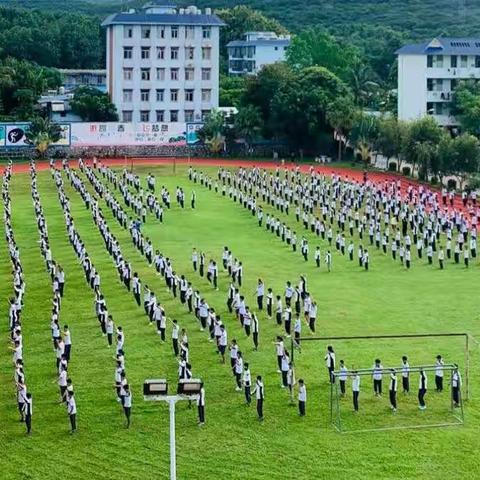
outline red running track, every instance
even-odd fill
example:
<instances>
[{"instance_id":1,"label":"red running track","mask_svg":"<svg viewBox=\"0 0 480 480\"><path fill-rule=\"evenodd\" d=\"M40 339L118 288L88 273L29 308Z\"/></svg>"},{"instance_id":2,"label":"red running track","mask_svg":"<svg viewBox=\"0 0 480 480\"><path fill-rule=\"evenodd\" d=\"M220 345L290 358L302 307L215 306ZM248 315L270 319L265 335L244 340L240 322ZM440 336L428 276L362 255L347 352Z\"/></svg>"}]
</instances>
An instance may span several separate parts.
<instances>
[{"instance_id":1,"label":"red running track","mask_svg":"<svg viewBox=\"0 0 480 480\"><path fill-rule=\"evenodd\" d=\"M333 165L303 164L286 163L283 165L277 162L234 159L184 158L164 157L166 158L116 158L98 159L98 161L108 166L117 167L129 167L133 161L133 165L140 165L144 166L153 165L172 165L174 162L179 165L191 165L195 167L258 167L264 169L284 168L291 169L298 167L302 173L308 173L312 167L316 172L328 175L337 175L345 179L355 181L363 181L363 171L345 167L338 167ZM378 184L385 182L400 181L401 187L401 191L405 194L409 185L415 187L421 186L420 182L406 178L393 172L388 172L368 171L368 180ZM29 163L13 164L13 173L25 173L29 172ZM458 195L455 198L454 208L467 214L469 209L465 209ZM49 161L37 162L37 170L45 170L49 168ZM86 163L91 164L94 160L88 159ZM427 187L435 192L435 188Z\"/></svg>"}]
</instances>

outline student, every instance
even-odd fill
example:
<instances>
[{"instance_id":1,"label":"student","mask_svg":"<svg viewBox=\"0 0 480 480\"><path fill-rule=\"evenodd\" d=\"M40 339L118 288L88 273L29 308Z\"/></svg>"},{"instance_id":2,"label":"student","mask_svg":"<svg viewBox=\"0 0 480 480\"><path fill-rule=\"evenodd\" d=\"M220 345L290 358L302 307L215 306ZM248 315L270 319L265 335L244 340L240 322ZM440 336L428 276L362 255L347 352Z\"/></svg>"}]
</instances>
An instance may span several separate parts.
<instances>
[{"instance_id":1,"label":"student","mask_svg":"<svg viewBox=\"0 0 480 480\"><path fill-rule=\"evenodd\" d=\"M243 371L243 364L244 366L242 353L243 352L239 351L237 353L237 357L234 368L236 380L236 391L240 391L242 390L241 385L241 378Z\"/></svg>"},{"instance_id":2,"label":"student","mask_svg":"<svg viewBox=\"0 0 480 480\"><path fill-rule=\"evenodd\" d=\"M316 262L316 267L318 268L320 267L321 257L320 247L318 246L317 246L314 254L315 264Z\"/></svg>"},{"instance_id":3,"label":"student","mask_svg":"<svg viewBox=\"0 0 480 480\"><path fill-rule=\"evenodd\" d=\"M27 435L31 435L32 418L33 408L33 402L31 393L28 392L25 397L25 400L23 408L24 408L24 414L26 427L27 431L26 430Z\"/></svg>"},{"instance_id":4,"label":"student","mask_svg":"<svg viewBox=\"0 0 480 480\"><path fill-rule=\"evenodd\" d=\"M259 310L263 310L263 303L264 291L265 287L263 281L259 277L256 290L257 304Z\"/></svg>"},{"instance_id":5,"label":"student","mask_svg":"<svg viewBox=\"0 0 480 480\"><path fill-rule=\"evenodd\" d=\"M440 393L441 392L443 391L443 383L444 371L443 367L444 363L441 355L437 355L436 357L435 370L435 378L436 392Z\"/></svg>"},{"instance_id":6,"label":"student","mask_svg":"<svg viewBox=\"0 0 480 480\"><path fill-rule=\"evenodd\" d=\"M457 408L460 406L460 395L461 379L460 374L458 370L458 365L454 364L455 369L452 372L452 396L454 407Z\"/></svg>"},{"instance_id":7,"label":"student","mask_svg":"<svg viewBox=\"0 0 480 480\"><path fill-rule=\"evenodd\" d=\"M141 283L138 277L138 273L136 271L133 276L133 286L132 288L134 297L136 302L138 306L140 306L141 300L140 295L141 297Z\"/></svg>"},{"instance_id":8,"label":"student","mask_svg":"<svg viewBox=\"0 0 480 480\"><path fill-rule=\"evenodd\" d=\"M72 392L68 395L67 400L67 411L69 416L71 427L71 432L72 434L76 432L77 428L76 421L77 410L76 403L74 395L74 392Z\"/></svg>"},{"instance_id":9,"label":"student","mask_svg":"<svg viewBox=\"0 0 480 480\"><path fill-rule=\"evenodd\" d=\"M276 339L276 343L275 341L276 348L277 362L278 368L277 373L281 373L281 368L283 355L285 350L282 336L277 336Z\"/></svg>"},{"instance_id":10,"label":"student","mask_svg":"<svg viewBox=\"0 0 480 480\"><path fill-rule=\"evenodd\" d=\"M329 345L328 347L327 345L327 351L325 357L326 366L328 371L329 379L329 381L332 385L335 381L335 377L334 375L335 367L335 355L334 351L333 346Z\"/></svg>"},{"instance_id":11,"label":"student","mask_svg":"<svg viewBox=\"0 0 480 480\"><path fill-rule=\"evenodd\" d=\"M107 334L108 348L112 348L111 347L113 343L114 323L113 319L111 315L109 315L107 321L106 330Z\"/></svg>"},{"instance_id":12,"label":"student","mask_svg":"<svg viewBox=\"0 0 480 480\"><path fill-rule=\"evenodd\" d=\"M266 303L267 309L267 316L270 318L272 318L273 306L273 293L271 288L268 288L267 295L267 305Z\"/></svg>"},{"instance_id":13,"label":"student","mask_svg":"<svg viewBox=\"0 0 480 480\"><path fill-rule=\"evenodd\" d=\"M325 263L327 267L327 271L329 272L331 271L332 261L332 256L330 250L328 250L325 257Z\"/></svg>"},{"instance_id":14,"label":"student","mask_svg":"<svg viewBox=\"0 0 480 480\"><path fill-rule=\"evenodd\" d=\"M424 398L427 392L427 377L422 368L420 371L418 396L419 406L420 411L421 410L425 410L426 406Z\"/></svg>"},{"instance_id":15,"label":"student","mask_svg":"<svg viewBox=\"0 0 480 480\"><path fill-rule=\"evenodd\" d=\"M235 375L235 368L237 356L237 354L239 350L236 339L232 339L232 341L229 347L230 355L230 364L231 366L232 374Z\"/></svg>"},{"instance_id":16,"label":"student","mask_svg":"<svg viewBox=\"0 0 480 480\"><path fill-rule=\"evenodd\" d=\"M64 354L67 361L70 361L71 353L71 334L68 325L64 325L63 337L64 349Z\"/></svg>"},{"instance_id":17,"label":"student","mask_svg":"<svg viewBox=\"0 0 480 480\"><path fill-rule=\"evenodd\" d=\"M124 392L123 401L123 408L126 419L126 428L129 428L130 426L131 409L132 405L132 394L128 384L125 384L123 388Z\"/></svg>"},{"instance_id":18,"label":"student","mask_svg":"<svg viewBox=\"0 0 480 480\"><path fill-rule=\"evenodd\" d=\"M360 376L357 371L352 371L352 388L353 400L354 412L358 412L359 408L359 404L360 382Z\"/></svg>"},{"instance_id":19,"label":"student","mask_svg":"<svg viewBox=\"0 0 480 480\"><path fill-rule=\"evenodd\" d=\"M382 394L382 389L383 367L380 360L380 359L376 359L373 368L373 373L372 373L374 392L375 396L381 396Z\"/></svg>"},{"instance_id":20,"label":"student","mask_svg":"<svg viewBox=\"0 0 480 480\"><path fill-rule=\"evenodd\" d=\"M171 335L172 341L172 347L174 352L174 356L178 358L179 352L178 340L179 336L179 328L177 320L174 319L172 322L172 331Z\"/></svg>"},{"instance_id":21,"label":"student","mask_svg":"<svg viewBox=\"0 0 480 480\"><path fill-rule=\"evenodd\" d=\"M249 407L251 404L251 375L248 362L245 362L242 382L243 382L245 397L246 403Z\"/></svg>"},{"instance_id":22,"label":"student","mask_svg":"<svg viewBox=\"0 0 480 480\"><path fill-rule=\"evenodd\" d=\"M298 398L299 415L303 417L306 413L306 407L307 393L305 384L303 379L299 379Z\"/></svg>"},{"instance_id":23,"label":"student","mask_svg":"<svg viewBox=\"0 0 480 480\"><path fill-rule=\"evenodd\" d=\"M285 310L284 315L284 325L286 336L286 337L290 337L291 335L291 327L292 311L291 307L288 305Z\"/></svg>"},{"instance_id":24,"label":"student","mask_svg":"<svg viewBox=\"0 0 480 480\"><path fill-rule=\"evenodd\" d=\"M218 341L218 350L221 356L221 363L224 364L225 362L225 352L228 344L227 333L224 324L220 325L220 335Z\"/></svg>"},{"instance_id":25,"label":"student","mask_svg":"<svg viewBox=\"0 0 480 480\"><path fill-rule=\"evenodd\" d=\"M281 325L282 323L282 316L283 310L282 301L280 295L277 295L276 298L276 319L277 325Z\"/></svg>"},{"instance_id":26,"label":"student","mask_svg":"<svg viewBox=\"0 0 480 480\"><path fill-rule=\"evenodd\" d=\"M344 360L340 360L340 368L339 379L341 395L343 398L346 394L346 383L348 376L348 370L344 363Z\"/></svg>"},{"instance_id":27,"label":"student","mask_svg":"<svg viewBox=\"0 0 480 480\"><path fill-rule=\"evenodd\" d=\"M445 256L444 251L442 246L441 245L439 249L438 256L439 266L442 271L444 268L444 262Z\"/></svg>"},{"instance_id":28,"label":"student","mask_svg":"<svg viewBox=\"0 0 480 480\"><path fill-rule=\"evenodd\" d=\"M254 345L254 351L258 351L259 329L259 322L256 314L252 312L252 337Z\"/></svg>"},{"instance_id":29,"label":"student","mask_svg":"<svg viewBox=\"0 0 480 480\"><path fill-rule=\"evenodd\" d=\"M300 316L297 313L294 326L294 336L295 342L297 347L300 347L301 330L302 324Z\"/></svg>"},{"instance_id":30,"label":"student","mask_svg":"<svg viewBox=\"0 0 480 480\"><path fill-rule=\"evenodd\" d=\"M286 388L289 386L288 381L288 374L290 367L290 360L288 354L286 350L284 350L284 353L281 360L281 375L282 379L281 388Z\"/></svg>"},{"instance_id":31,"label":"student","mask_svg":"<svg viewBox=\"0 0 480 480\"><path fill-rule=\"evenodd\" d=\"M409 393L409 381L410 369L407 356L402 356L402 385L404 395Z\"/></svg>"},{"instance_id":32,"label":"student","mask_svg":"<svg viewBox=\"0 0 480 480\"><path fill-rule=\"evenodd\" d=\"M317 306L316 301L312 301L309 306L308 316L309 320L309 326L312 333L315 333L315 327L317 312Z\"/></svg>"},{"instance_id":33,"label":"student","mask_svg":"<svg viewBox=\"0 0 480 480\"><path fill-rule=\"evenodd\" d=\"M397 378L395 369L391 369L390 374L389 394L389 398L392 411L395 413L397 410L397 401L396 397L397 387Z\"/></svg>"},{"instance_id":34,"label":"student","mask_svg":"<svg viewBox=\"0 0 480 480\"><path fill-rule=\"evenodd\" d=\"M202 381L199 395L197 399L198 417L198 425L201 426L205 424L205 393L204 384Z\"/></svg>"},{"instance_id":35,"label":"student","mask_svg":"<svg viewBox=\"0 0 480 480\"><path fill-rule=\"evenodd\" d=\"M251 393L256 395L257 411L257 413L259 421L263 421L264 419L263 411L264 393L264 386L262 381L262 377L260 375L256 377L256 383L254 389Z\"/></svg>"},{"instance_id":36,"label":"student","mask_svg":"<svg viewBox=\"0 0 480 480\"><path fill-rule=\"evenodd\" d=\"M27 393L27 387L24 381L23 376L22 378L18 380L16 384L17 392L17 398L18 410L20 414L20 422L24 422L25 421L24 410L25 412L24 406Z\"/></svg>"}]
</instances>

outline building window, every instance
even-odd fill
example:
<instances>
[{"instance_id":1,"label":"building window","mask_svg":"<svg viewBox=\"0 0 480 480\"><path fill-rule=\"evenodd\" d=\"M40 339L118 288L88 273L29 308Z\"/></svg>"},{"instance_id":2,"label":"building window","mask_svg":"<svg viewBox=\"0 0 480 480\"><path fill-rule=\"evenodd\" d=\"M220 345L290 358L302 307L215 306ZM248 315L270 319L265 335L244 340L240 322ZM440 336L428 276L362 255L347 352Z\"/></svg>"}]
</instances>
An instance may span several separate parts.
<instances>
[{"instance_id":1,"label":"building window","mask_svg":"<svg viewBox=\"0 0 480 480\"><path fill-rule=\"evenodd\" d=\"M164 110L157 110L156 113L156 121L159 122L164 122L165 117L165 113Z\"/></svg>"},{"instance_id":2,"label":"building window","mask_svg":"<svg viewBox=\"0 0 480 480\"><path fill-rule=\"evenodd\" d=\"M132 38L133 36L133 27L129 26L124 26L124 38Z\"/></svg>"},{"instance_id":3,"label":"building window","mask_svg":"<svg viewBox=\"0 0 480 480\"><path fill-rule=\"evenodd\" d=\"M150 47L141 47L141 59L145 60L150 58Z\"/></svg>"},{"instance_id":4,"label":"building window","mask_svg":"<svg viewBox=\"0 0 480 480\"><path fill-rule=\"evenodd\" d=\"M436 65L435 63L436 68L443 68L443 55L436 55L435 59L436 63Z\"/></svg>"},{"instance_id":5,"label":"building window","mask_svg":"<svg viewBox=\"0 0 480 480\"><path fill-rule=\"evenodd\" d=\"M195 51L194 47L186 47L185 50L185 60L194 60L194 51Z\"/></svg>"},{"instance_id":6,"label":"building window","mask_svg":"<svg viewBox=\"0 0 480 480\"><path fill-rule=\"evenodd\" d=\"M173 60L177 60L178 58L179 52L179 48L177 47L172 47L171 50L171 54L170 58Z\"/></svg>"},{"instance_id":7,"label":"building window","mask_svg":"<svg viewBox=\"0 0 480 480\"><path fill-rule=\"evenodd\" d=\"M122 111L122 121L125 122L132 122L133 116L133 112L131 111Z\"/></svg>"},{"instance_id":8,"label":"building window","mask_svg":"<svg viewBox=\"0 0 480 480\"><path fill-rule=\"evenodd\" d=\"M133 69L131 68L124 68L123 71L123 77L125 81L131 81L133 78Z\"/></svg>"},{"instance_id":9,"label":"building window","mask_svg":"<svg viewBox=\"0 0 480 480\"><path fill-rule=\"evenodd\" d=\"M457 79L451 79L450 82L450 89L452 92L456 89L457 85Z\"/></svg>"},{"instance_id":10,"label":"building window","mask_svg":"<svg viewBox=\"0 0 480 480\"><path fill-rule=\"evenodd\" d=\"M275 51L278 51L278 46L276 46L274 47Z\"/></svg>"},{"instance_id":11,"label":"building window","mask_svg":"<svg viewBox=\"0 0 480 480\"><path fill-rule=\"evenodd\" d=\"M211 47L202 47L202 60L211 60Z\"/></svg>"},{"instance_id":12,"label":"building window","mask_svg":"<svg viewBox=\"0 0 480 480\"><path fill-rule=\"evenodd\" d=\"M124 47L123 50L123 58L126 59L132 59L133 55L133 47Z\"/></svg>"},{"instance_id":13,"label":"building window","mask_svg":"<svg viewBox=\"0 0 480 480\"><path fill-rule=\"evenodd\" d=\"M480 56L478 55L476 55L475 58L475 68L480 68Z\"/></svg>"},{"instance_id":14,"label":"building window","mask_svg":"<svg viewBox=\"0 0 480 480\"><path fill-rule=\"evenodd\" d=\"M427 78L427 91L433 91L433 79L429 78Z\"/></svg>"},{"instance_id":15,"label":"building window","mask_svg":"<svg viewBox=\"0 0 480 480\"><path fill-rule=\"evenodd\" d=\"M194 100L194 90L192 89L189 89L185 90L185 101L188 102L193 102Z\"/></svg>"},{"instance_id":16,"label":"building window","mask_svg":"<svg viewBox=\"0 0 480 480\"><path fill-rule=\"evenodd\" d=\"M171 110L170 113L170 122L178 122L178 110Z\"/></svg>"},{"instance_id":17,"label":"building window","mask_svg":"<svg viewBox=\"0 0 480 480\"><path fill-rule=\"evenodd\" d=\"M171 38L178 38L178 26L172 26L171 29Z\"/></svg>"},{"instance_id":18,"label":"building window","mask_svg":"<svg viewBox=\"0 0 480 480\"><path fill-rule=\"evenodd\" d=\"M427 102L426 109L426 113L429 115L433 115L434 111L434 103L432 102Z\"/></svg>"},{"instance_id":19,"label":"building window","mask_svg":"<svg viewBox=\"0 0 480 480\"><path fill-rule=\"evenodd\" d=\"M443 79L436 79L435 84L435 89L437 92L441 92L443 89Z\"/></svg>"},{"instance_id":20,"label":"building window","mask_svg":"<svg viewBox=\"0 0 480 480\"><path fill-rule=\"evenodd\" d=\"M194 68L185 68L185 80L188 81L192 81L194 80L194 76L195 72Z\"/></svg>"},{"instance_id":21,"label":"building window","mask_svg":"<svg viewBox=\"0 0 480 480\"><path fill-rule=\"evenodd\" d=\"M132 102L133 92L131 89L124 89L123 92L123 102L126 103L130 103Z\"/></svg>"},{"instance_id":22,"label":"building window","mask_svg":"<svg viewBox=\"0 0 480 480\"><path fill-rule=\"evenodd\" d=\"M171 89L170 92L170 98L171 102L177 102L178 100L178 94L179 90L177 89Z\"/></svg>"},{"instance_id":23,"label":"building window","mask_svg":"<svg viewBox=\"0 0 480 480\"><path fill-rule=\"evenodd\" d=\"M202 121L205 121L209 115L210 114L210 110L202 110L201 117Z\"/></svg>"},{"instance_id":24,"label":"building window","mask_svg":"<svg viewBox=\"0 0 480 480\"><path fill-rule=\"evenodd\" d=\"M468 56L466 55L461 55L460 58L460 67L463 68L467 68L468 66Z\"/></svg>"},{"instance_id":25,"label":"building window","mask_svg":"<svg viewBox=\"0 0 480 480\"><path fill-rule=\"evenodd\" d=\"M144 39L149 39L150 37L151 30L150 26L142 26L141 29L141 38Z\"/></svg>"},{"instance_id":26,"label":"building window","mask_svg":"<svg viewBox=\"0 0 480 480\"><path fill-rule=\"evenodd\" d=\"M164 59L165 57L165 47L157 47L157 59Z\"/></svg>"},{"instance_id":27,"label":"building window","mask_svg":"<svg viewBox=\"0 0 480 480\"><path fill-rule=\"evenodd\" d=\"M209 89L202 89L202 102L207 102L207 103L211 102L211 90Z\"/></svg>"},{"instance_id":28,"label":"building window","mask_svg":"<svg viewBox=\"0 0 480 480\"><path fill-rule=\"evenodd\" d=\"M158 39L159 38L165 39L165 27L161 26L159 26L157 30Z\"/></svg>"},{"instance_id":29,"label":"building window","mask_svg":"<svg viewBox=\"0 0 480 480\"><path fill-rule=\"evenodd\" d=\"M156 79L160 81L164 81L165 79L165 68L157 68L156 71Z\"/></svg>"},{"instance_id":30,"label":"building window","mask_svg":"<svg viewBox=\"0 0 480 480\"><path fill-rule=\"evenodd\" d=\"M211 69L209 68L202 68L202 80L207 81L211 80Z\"/></svg>"},{"instance_id":31,"label":"building window","mask_svg":"<svg viewBox=\"0 0 480 480\"><path fill-rule=\"evenodd\" d=\"M149 122L150 120L150 111L146 110L147 111L140 111L140 121L143 122Z\"/></svg>"},{"instance_id":32,"label":"building window","mask_svg":"<svg viewBox=\"0 0 480 480\"><path fill-rule=\"evenodd\" d=\"M148 68L142 68L141 71L141 80L144 81L149 81L150 79L150 69Z\"/></svg>"},{"instance_id":33,"label":"building window","mask_svg":"<svg viewBox=\"0 0 480 480\"><path fill-rule=\"evenodd\" d=\"M432 68L433 66L433 57L432 55L428 55L427 58L427 68Z\"/></svg>"},{"instance_id":34,"label":"building window","mask_svg":"<svg viewBox=\"0 0 480 480\"><path fill-rule=\"evenodd\" d=\"M140 92L140 100L143 102L148 102L150 98L150 90L146 89L141 89Z\"/></svg>"},{"instance_id":35,"label":"building window","mask_svg":"<svg viewBox=\"0 0 480 480\"><path fill-rule=\"evenodd\" d=\"M455 55L452 55L450 59L451 63L451 68L457 68L457 58L459 58Z\"/></svg>"},{"instance_id":36,"label":"building window","mask_svg":"<svg viewBox=\"0 0 480 480\"><path fill-rule=\"evenodd\" d=\"M194 39L195 33L195 27L193 26L186 26L185 29L185 38L188 39Z\"/></svg>"},{"instance_id":37,"label":"building window","mask_svg":"<svg viewBox=\"0 0 480 480\"><path fill-rule=\"evenodd\" d=\"M164 100L164 89L157 89L156 92L156 101L159 102L163 102Z\"/></svg>"},{"instance_id":38,"label":"building window","mask_svg":"<svg viewBox=\"0 0 480 480\"><path fill-rule=\"evenodd\" d=\"M179 79L179 69L177 68L171 68L170 71L170 79L174 81L180 80Z\"/></svg>"},{"instance_id":39,"label":"building window","mask_svg":"<svg viewBox=\"0 0 480 480\"><path fill-rule=\"evenodd\" d=\"M184 115L185 116L184 121L187 122L193 122L194 120L194 111L192 110L185 110Z\"/></svg>"},{"instance_id":40,"label":"building window","mask_svg":"<svg viewBox=\"0 0 480 480\"><path fill-rule=\"evenodd\" d=\"M444 113L444 104L441 102L436 102L435 105L435 114L438 115L443 115Z\"/></svg>"},{"instance_id":41,"label":"building window","mask_svg":"<svg viewBox=\"0 0 480 480\"><path fill-rule=\"evenodd\" d=\"M202 38L205 39L210 39L211 37L211 27L207 26L203 26L205 27L202 27Z\"/></svg>"}]
</instances>

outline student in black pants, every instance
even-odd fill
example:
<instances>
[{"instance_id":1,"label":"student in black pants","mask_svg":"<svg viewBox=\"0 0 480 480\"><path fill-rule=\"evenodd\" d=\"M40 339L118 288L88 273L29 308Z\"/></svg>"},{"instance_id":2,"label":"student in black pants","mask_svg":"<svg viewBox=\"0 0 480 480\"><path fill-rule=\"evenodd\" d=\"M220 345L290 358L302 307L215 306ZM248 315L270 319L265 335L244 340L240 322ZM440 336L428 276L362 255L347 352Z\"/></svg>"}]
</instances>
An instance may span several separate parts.
<instances>
[{"instance_id":1,"label":"student in black pants","mask_svg":"<svg viewBox=\"0 0 480 480\"><path fill-rule=\"evenodd\" d=\"M25 399L24 408L25 422L27 430L26 432L29 436L31 434L32 418L32 397L30 393L27 393Z\"/></svg>"},{"instance_id":2,"label":"student in black pants","mask_svg":"<svg viewBox=\"0 0 480 480\"><path fill-rule=\"evenodd\" d=\"M252 393L256 395L257 409L258 420L263 421L264 418L263 413L264 391L264 387L261 376L257 376L256 381L256 383L254 389Z\"/></svg>"},{"instance_id":3,"label":"student in black pants","mask_svg":"<svg viewBox=\"0 0 480 480\"><path fill-rule=\"evenodd\" d=\"M198 425L200 426L205 424L205 391L203 382L202 381L200 390L199 397L197 400L198 414Z\"/></svg>"}]
</instances>

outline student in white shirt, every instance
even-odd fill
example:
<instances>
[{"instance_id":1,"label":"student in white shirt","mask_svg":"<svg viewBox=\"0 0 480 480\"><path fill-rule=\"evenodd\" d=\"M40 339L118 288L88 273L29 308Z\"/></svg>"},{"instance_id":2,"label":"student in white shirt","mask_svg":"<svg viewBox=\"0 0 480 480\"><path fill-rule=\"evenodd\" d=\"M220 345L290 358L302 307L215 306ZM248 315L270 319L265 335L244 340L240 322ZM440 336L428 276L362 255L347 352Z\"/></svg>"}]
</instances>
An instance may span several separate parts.
<instances>
[{"instance_id":1,"label":"student in white shirt","mask_svg":"<svg viewBox=\"0 0 480 480\"><path fill-rule=\"evenodd\" d=\"M263 421L264 418L263 413L264 391L264 387L261 376L257 376L255 386L252 392L252 394L256 394L257 409L258 420Z\"/></svg>"},{"instance_id":2,"label":"student in white shirt","mask_svg":"<svg viewBox=\"0 0 480 480\"><path fill-rule=\"evenodd\" d=\"M443 391L443 383L444 371L443 367L444 363L441 355L437 355L436 360L435 367L436 365L435 372L435 380L436 392L440 392L439 393Z\"/></svg>"},{"instance_id":3,"label":"student in white shirt","mask_svg":"<svg viewBox=\"0 0 480 480\"><path fill-rule=\"evenodd\" d=\"M458 370L458 365L454 364L455 369L452 372L452 396L455 409L456 407L457 409L460 405L460 396L461 378L460 374Z\"/></svg>"},{"instance_id":4,"label":"student in white shirt","mask_svg":"<svg viewBox=\"0 0 480 480\"><path fill-rule=\"evenodd\" d=\"M360 376L357 371L352 371L352 390L353 398L354 412L358 412L359 408L359 404L360 382Z\"/></svg>"},{"instance_id":5,"label":"student in white shirt","mask_svg":"<svg viewBox=\"0 0 480 480\"><path fill-rule=\"evenodd\" d=\"M69 416L71 427L71 432L72 434L76 432L77 428L76 421L77 410L75 398L73 392L70 392L67 398L67 411Z\"/></svg>"},{"instance_id":6,"label":"student in white shirt","mask_svg":"<svg viewBox=\"0 0 480 480\"><path fill-rule=\"evenodd\" d=\"M348 370L344 363L344 360L340 360L340 370L339 379L341 395L343 398L346 394L346 383L348 375Z\"/></svg>"},{"instance_id":7,"label":"student in white shirt","mask_svg":"<svg viewBox=\"0 0 480 480\"><path fill-rule=\"evenodd\" d=\"M251 375L248 362L245 362L244 367L242 383L243 383L245 396L246 404L250 406L251 402Z\"/></svg>"},{"instance_id":8,"label":"student in white shirt","mask_svg":"<svg viewBox=\"0 0 480 480\"><path fill-rule=\"evenodd\" d=\"M329 376L329 380L332 385L335 381L334 371L335 369L335 353L333 348L334 347L330 345L328 346L327 347L327 351L325 357L326 366L328 371Z\"/></svg>"},{"instance_id":9,"label":"student in white shirt","mask_svg":"<svg viewBox=\"0 0 480 480\"><path fill-rule=\"evenodd\" d=\"M373 368L373 373L372 373L374 392L375 396L381 396L382 394L382 389L383 367L380 360L380 359L376 359Z\"/></svg>"},{"instance_id":10,"label":"student in white shirt","mask_svg":"<svg viewBox=\"0 0 480 480\"><path fill-rule=\"evenodd\" d=\"M393 412L396 412L397 408L397 401L396 397L397 389L397 380L396 371L393 369L391 369L390 374L389 395L390 404Z\"/></svg>"},{"instance_id":11,"label":"student in white shirt","mask_svg":"<svg viewBox=\"0 0 480 480\"><path fill-rule=\"evenodd\" d=\"M126 428L129 428L130 426L131 409L132 405L132 394L130 388L128 384L126 384L123 388L124 392L123 401L123 408L126 419Z\"/></svg>"},{"instance_id":12,"label":"student in white shirt","mask_svg":"<svg viewBox=\"0 0 480 480\"><path fill-rule=\"evenodd\" d=\"M409 393L409 381L410 369L407 356L402 356L402 385L404 395Z\"/></svg>"},{"instance_id":13,"label":"student in white shirt","mask_svg":"<svg viewBox=\"0 0 480 480\"><path fill-rule=\"evenodd\" d=\"M298 398L299 415L303 417L306 413L306 407L307 393L305 384L303 379L299 379Z\"/></svg>"},{"instance_id":14,"label":"student in white shirt","mask_svg":"<svg viewBox=\"0 0 480 480\"><path fill-rule=\"evenodd\" d=\"M178 339L179 337L179 328L177 320L173 319L175 320L172 320L172 335L171 333L172 339L172 345L175 357L178 357L179 353Z\"/></svg>"},{"instance_id":15,"label":"student in white shirt","mask_svg":"<svg viewBox=\"0 0 480 480\"><path fill-rule=\"evenodd\" d=\"M275 341L276 348L277 362L278 368L277 373L281 373L282 358L284 354L285 348L284 349L284 344L282 336L277 336L276 339L276 343Z\"/></svg>"},{"instance_id":16,"label":"student in white shirt","mask_svg":"<svg viewBox=\"0 0 480 480\"><path fill-rule=\"evenodd\" d=\"M419 382L418 398L419 404L419 409L421 410L425 410L426 408L425 402L424 398L427 392L427 377L424 371L422 370L420 371Z\"/></svg>"},{"instance_id":17,"label":"student in white shirt","mask_svg":"<svg viewBox=\"0 0 480 480\"><path fill-rule=\"evenodd\" d=\"M197 400L198 414L198 425L201 426L205 424L205 391L203 382L202 381L199 396Z\"/></svg>"}]
</instances>

